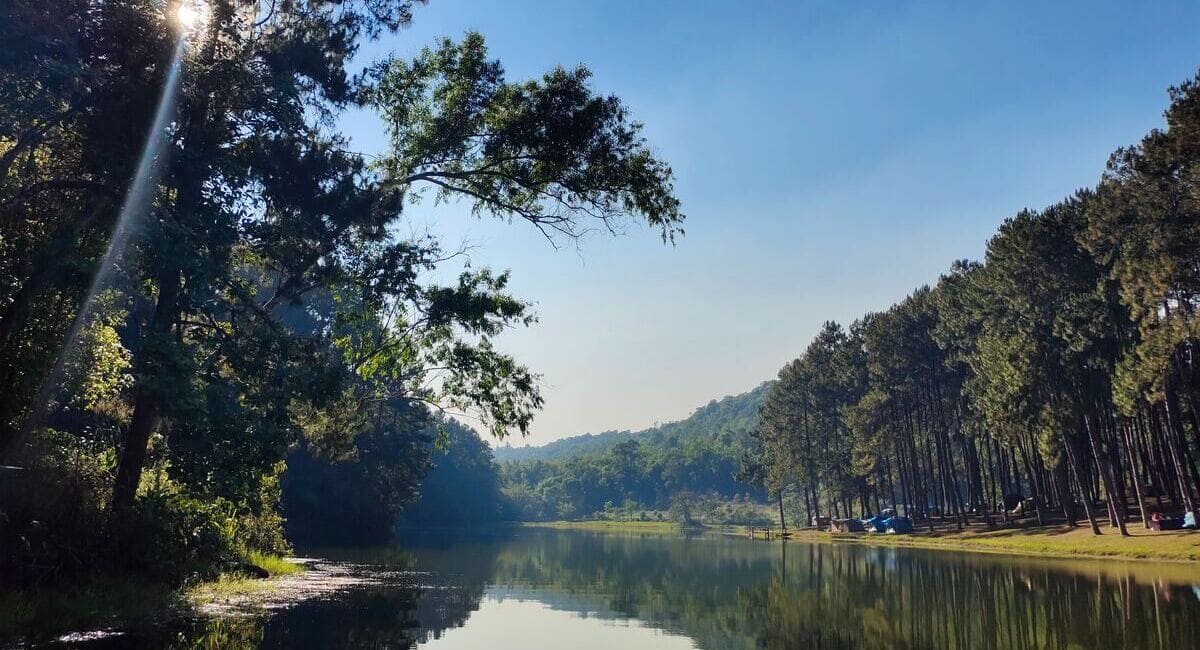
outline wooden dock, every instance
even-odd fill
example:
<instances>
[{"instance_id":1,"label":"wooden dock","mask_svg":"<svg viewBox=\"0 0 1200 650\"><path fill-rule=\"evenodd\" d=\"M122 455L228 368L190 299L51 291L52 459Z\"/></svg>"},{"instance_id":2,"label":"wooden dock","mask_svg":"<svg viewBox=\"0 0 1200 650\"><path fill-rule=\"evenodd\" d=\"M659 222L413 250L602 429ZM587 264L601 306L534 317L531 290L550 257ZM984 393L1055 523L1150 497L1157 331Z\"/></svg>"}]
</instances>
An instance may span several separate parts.
<instances>
[{"instance_id":1,"label":"wooden dock","mask_svg":"<svg viewBox=\"0 0 1200 650\"><path fill-rule=\"evenodd\" d=\"M748 527L747 530L748 537L752 539L790 539L791 533L786 530L778 530L771 527Z\"/></svg>"}]
</instances>

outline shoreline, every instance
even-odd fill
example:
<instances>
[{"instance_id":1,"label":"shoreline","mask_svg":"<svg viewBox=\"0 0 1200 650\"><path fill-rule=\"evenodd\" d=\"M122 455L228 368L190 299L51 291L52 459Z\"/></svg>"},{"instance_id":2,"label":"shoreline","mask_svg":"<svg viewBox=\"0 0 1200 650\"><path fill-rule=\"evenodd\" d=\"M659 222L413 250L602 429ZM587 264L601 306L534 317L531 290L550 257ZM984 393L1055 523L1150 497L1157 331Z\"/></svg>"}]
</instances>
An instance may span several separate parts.
<instances>
[{"instance_id":1,"label":"shoreline","mask_svg":"<svg viewBox=\"0 0 1200 650\"><path fill-rule=\"evenodd\" d=\"M1175 543L1164 543L1162 548L1139 546L1127 549L1109 548L1106 544L1109 537L1114 547L1137 537L1122 539L1117 532L1094 538L1103 546L1098 548L1068 544L1056 544L1048 540L1051 535L1070 534L1057 531L1016 536L1016 541L998 541L973 534L919 533L900 535L861 533L832 533L806 529L793 532L789 540L794 541L822 543L846 543L881 547L949 551L994 555L1055 559L1102 560L1137 563L1166 562L1187 566L1200 563L1200 546L1192 550L1175 548ZM1195 543L1200 545L1200 536L1196 536Z\"/></svg>"},{"instance_id":2,"label":"shoreline","mask_svg":"<svg viewBox=\"0 0 1200 650\"><path fill-rule=\"evenodd\" d=\"M872 533L839 533L820 531L811 528L789 529L791 541L823 543L848 543L886 547L897 547L1034 557L1066 559L1110 560L1133 562L1169 562L1185 565L1200 562L1200 531L1149 531L1130 523L1130 537L1124 538L1114 529L1101 525L1102 535L1095 537L1085 525L1072 529L1065 525L1035 526L1018 524L990 530L975 526L964 530L917 531L911 534L895 535ZM693 529L671 522L626 522L606 520L517 522L517 526L607 532L677 534L690 530L716 532L746 536L747 526L705 526Z\"/></svg>"}]
</instances>

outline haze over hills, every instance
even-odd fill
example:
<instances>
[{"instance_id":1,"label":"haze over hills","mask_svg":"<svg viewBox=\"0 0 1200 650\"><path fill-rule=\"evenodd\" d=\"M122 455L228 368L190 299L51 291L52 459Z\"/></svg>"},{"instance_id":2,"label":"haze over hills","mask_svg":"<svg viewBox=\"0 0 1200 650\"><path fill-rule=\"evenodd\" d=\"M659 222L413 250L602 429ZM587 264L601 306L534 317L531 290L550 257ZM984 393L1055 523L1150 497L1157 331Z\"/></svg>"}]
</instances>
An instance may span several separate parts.
<instances>
[{"instance_id":1,"label":"haze over hills","mask_svg":"<svg viewBox=\"0 0 1200 650\"><path fill-rule=\"evenodd\" d=\"M747 392L712 400L707 404L699 407L687 418L635 431L626 430L584 434L561 439L543 445L517 447L506 445L493 449L494 459L499 463L535 460L555 460L589 453L605 451L628 439L653 444L674 436L681 440L703 436L710 437L725 431L747 431L756 426L759 408L772 381L766 381Z\"/></svg>"}]
</instances>

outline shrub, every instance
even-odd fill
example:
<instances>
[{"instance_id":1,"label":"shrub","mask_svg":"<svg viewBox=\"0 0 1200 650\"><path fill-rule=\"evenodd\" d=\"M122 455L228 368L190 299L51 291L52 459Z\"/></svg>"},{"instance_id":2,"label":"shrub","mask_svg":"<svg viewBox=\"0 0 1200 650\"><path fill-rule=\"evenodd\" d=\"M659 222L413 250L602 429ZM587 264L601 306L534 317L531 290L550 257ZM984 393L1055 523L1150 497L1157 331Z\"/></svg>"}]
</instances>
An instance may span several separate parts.
<instances>
[{"instance_id":1,"label":"shrub","mask_svg":"<svg viewBox=\"0 0 1200 650\"><path fill-rule=\"evenodd\" d=\"M212 577L259 552L280 555L291 551L283 535L282 520L276 509L279 497L278 471L262 481L258 493L238 504L212 495L193 495L158 468L147 473L132 511L115 524L107 509L116 458L110 448L73 436L46 429L37 433L35 460L18 469L1 470L0 481L0 584L11 585L83 581L119 571L152 581L176 585Z\"/></svg>"},{"instance_id":2,"label":"shrub","mask_svg":"<svg viewBox=\"0 0 1200 650\"><path fill-rule=\"evenodd\" d=\"M0 470L0 584L25 584L52 580L81 573L88 568L91 560L103 552L104 511L114 464L113 454L95 451L80 439L52 430L41 431L33 442L35 462L26 463L20 468Z\"/></svg>"},{"instance_id":3,"label":"shrub","mask_svg":"<svg viewBox=\"0 0 1200 650\"><path fill-rule=\"evenodd\" d=\"M133 511L110 536L114 546L110 555L128 571L149 575L176 584L214 578L218 575L222 566L237 560L239 520L232 506L223 499L204 501L186 496L168 488L149 491L138 499Z\"/></svg>"}]
</instances>

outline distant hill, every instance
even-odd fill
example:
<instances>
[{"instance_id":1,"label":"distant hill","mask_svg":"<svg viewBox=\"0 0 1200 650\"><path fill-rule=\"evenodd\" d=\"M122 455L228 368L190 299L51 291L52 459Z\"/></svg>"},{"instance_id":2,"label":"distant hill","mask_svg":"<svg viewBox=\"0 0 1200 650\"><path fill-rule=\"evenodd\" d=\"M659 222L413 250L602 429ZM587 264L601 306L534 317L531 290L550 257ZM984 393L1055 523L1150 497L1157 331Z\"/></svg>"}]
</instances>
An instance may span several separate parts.
<instances>
[{"instance_id":1,"label":"distant hill","mask_svg":"<svg viewBox=\"0 0 1200 650\"><path fill-rule=\"evenodd\" d=\"M606 451L627 440L637 440L643 443L659 443L673 436L681 440L697 437L712 437L726 431L747 431L756 426L759 407L772 382L768 381L745 393L714 400L698 408L688 418L637 431L608 431L594 434L590 433L561 439L539 446L514 447L506 445L493 450L495 460L500 463L515 461L546 460L557 460L580 455Z\"/></svg>"},{"instance_id":2,"label":"distant hill","mask_svg":"<svg viewBox=\"0 0 1200 650\"><path fill-rule=\"evenodd\" d=\"M735 516L743 524L757 516L750 501L765 498L760 486L743 483L738 477L744 459L755 446L749 434L756 426L759 409L771 384L767 381L749 392L712 401L696 410L687 418L638 431L614 431L564 439L540 447L499 449L494 455L500 462L506 506L505 518L528 521L612 516L617 507L631 513L642 507L661 511L673 508L677 515L725 523ZM720 504L738 503L748 513L734 513Z\"/></svg>"},{"instance_id":3,"label":"distant hill","mask_svg":"<svg viewBox=\"0 0 1200 650\"><path fill-rule=\"evenodd\" d=\"M608 431L594 434L588 433L561 439L543 445L517 447L506 445L492 449L496 461L500 463L512 461L543 460L554 460L590 452L605 450L643 433L624 430L626 431Z\"/></svg>"}]
</instances>

